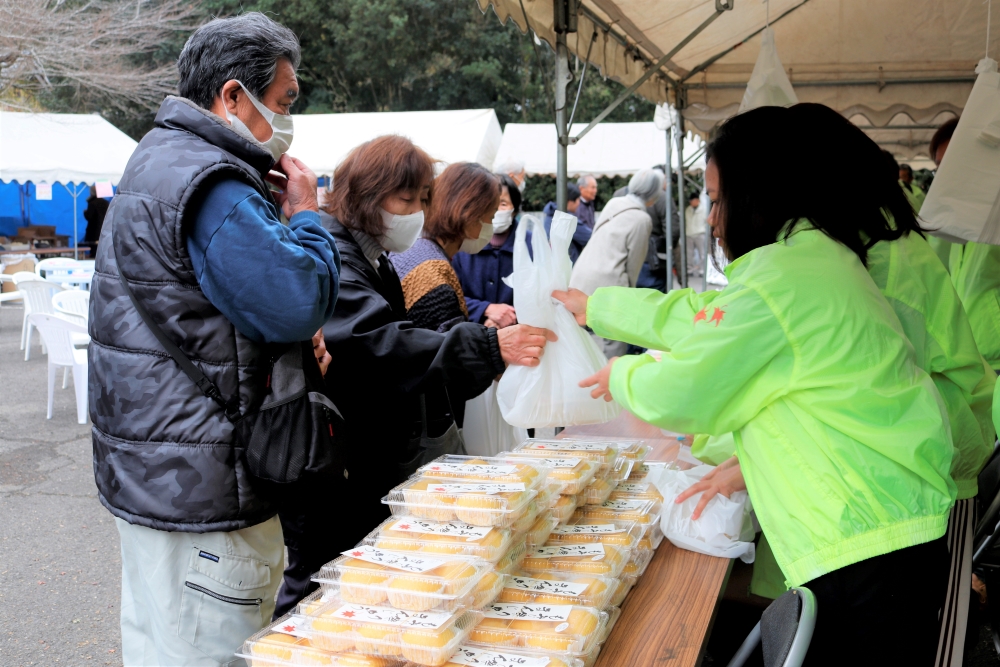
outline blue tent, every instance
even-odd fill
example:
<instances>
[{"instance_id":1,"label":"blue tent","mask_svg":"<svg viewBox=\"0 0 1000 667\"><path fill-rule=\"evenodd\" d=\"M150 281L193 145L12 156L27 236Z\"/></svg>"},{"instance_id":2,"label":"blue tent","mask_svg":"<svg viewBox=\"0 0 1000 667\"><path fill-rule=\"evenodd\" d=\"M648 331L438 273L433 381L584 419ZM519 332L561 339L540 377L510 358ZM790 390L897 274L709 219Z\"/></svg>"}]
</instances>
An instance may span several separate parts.
<instances>
[{"instance_id":1,"label":"blue tent","mask_svg":"<svg viewBox=\"0 0 1000 667\"><path fill-rule=\"evenodd\" d=\"M8 182L0 182L0 236L16 237L18 228L31 225L46 225L55 226L57 235L73 236L73 217L74 199L71 192L78 192L76 200L78 241L82 241L86 230L86 221L82 214L87 206L86 200L89 196L89 185L82 183L56 183L52 185L52 200L40 200L36 198L35 185L31 181L21 184L16 181Z\"/></svg>"}]
</instances>

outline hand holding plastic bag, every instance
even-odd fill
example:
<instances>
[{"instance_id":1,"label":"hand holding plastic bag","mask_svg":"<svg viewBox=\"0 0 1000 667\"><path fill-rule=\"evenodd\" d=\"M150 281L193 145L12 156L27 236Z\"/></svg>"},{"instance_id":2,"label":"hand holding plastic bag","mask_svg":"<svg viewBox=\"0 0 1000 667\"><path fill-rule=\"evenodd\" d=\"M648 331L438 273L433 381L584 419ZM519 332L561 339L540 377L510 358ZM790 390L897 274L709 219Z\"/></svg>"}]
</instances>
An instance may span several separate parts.
<instances>
[{"instance_id":1,"label":"hand holding plastic bag","mask_svg":"<svg viewBox=\"0 0 1000 667\"><path fill-rule=\"evenodd\" d=\"M739 557L743 562L753 563L755 555L752 525L749 520L749 499L746 491L733 492L729 498L717 494L709 501L698 519L693 519L692 515L703 494L697 493L678 504L674 502L679 495L716 468L702 465L688 470L666 470L660 480L660 489L664 497L661 525L664 534L675 546L708 555L729 558Z\"/></svg>"},{"instance_id":2,"label":"hand holding plastic bag","mask_svg":"<svg viewBox=\"0 0 1000 667\"><path fill-rule=\"evenodd\" d=\"M510 278L519 322L551 330L558 336L558 340L547 344L539 365L533 368L513 366L506 370L498 386L497 399L504 419L511 425L529 428L601 423L614 419L621 411L618 403L592 399L589 389L578 387L579 381L596 373L607 363L607 359L587 332L578 326L572 314L550 295L556 290L567 290L572 265L567 251L577 224L576 217L556 211L551 224L551 247L542 224L526 216L517 227L514 255L514 272ZM532 229L533 260L527 249L526 236L529 225Z\"/></svg>"}]
</instances>

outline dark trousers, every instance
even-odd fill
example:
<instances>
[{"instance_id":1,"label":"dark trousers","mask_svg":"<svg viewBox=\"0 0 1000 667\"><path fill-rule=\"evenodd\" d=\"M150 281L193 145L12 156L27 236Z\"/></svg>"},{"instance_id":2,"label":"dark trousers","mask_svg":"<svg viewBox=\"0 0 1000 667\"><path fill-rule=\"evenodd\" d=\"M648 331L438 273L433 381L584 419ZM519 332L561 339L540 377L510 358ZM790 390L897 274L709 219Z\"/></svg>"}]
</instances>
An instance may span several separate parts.
<instances>
[{"instance_id":1,"label":"dark trousers","mask_svg":"<svg viewBox=\"0 0 1000 667\"><path fill-rule=\"evenodd\" d=\"M949 559L945 537L934 541L858 562L817 578L805 584L817 597L818 613L816 627L805 664L809 667L850 665L851 667L896 665L917 667L933 665L939 636L939 612L943 604L948 577Z\"/></svg>"}]
</instances>

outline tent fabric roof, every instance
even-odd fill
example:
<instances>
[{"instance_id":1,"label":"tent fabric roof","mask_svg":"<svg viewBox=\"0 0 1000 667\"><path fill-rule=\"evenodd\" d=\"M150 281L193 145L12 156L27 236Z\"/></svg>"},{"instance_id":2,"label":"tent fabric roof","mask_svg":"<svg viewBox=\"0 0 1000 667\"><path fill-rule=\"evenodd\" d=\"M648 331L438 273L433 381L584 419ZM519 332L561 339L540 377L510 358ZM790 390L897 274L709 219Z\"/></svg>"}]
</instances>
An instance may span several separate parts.
<instances>
[{"instance_id":1,"label":"tent fabric roof","mask_svg":"<svg viewBox=\"0 0 1000 667\"><path fill-rule=\"evenodd\" d=\"M951 117L963 108L975 77L973 68L986 51L987 6L980 0L770 0L770 19L780 57L800 101L823 103L849 116L862 116L870 126L896 126L902 116L922 126L930 113L933 123ZM672 58L661 70L638 89L640 95L656 102L677 101L668 88L680 87L685 118L705 133L719 120L730 116L740 102L760 49L760 30L765 26L767 6L759 0L735 0L733 9L722 14ZM715 0L580 0L579 31L566 37L569 50L584 59L593 33L598 34L589 59L604 74L628 86L715 12ZM552 0L524 0L522 13L521 0L477 0L482 10L492 5L501 21L513 20L523 32L529 28L550 45L554 45ZM994 19L989 50L995 57L1000 46L1000 19ZM909 138L909 128L898 131L911 143L920 144Z\"/></svg>"},{"instance_id":2,"label":"tent fabric roof","mask_svg":"<svg viewBox=\"0 0 1000 667\"><path fill-rule=\"evenodd\" d=\"M449 163L462 161L477 162L491 169L501 141L502 132L495 113L492 109L326 114L294 115L295 136L288 153L304 161L315 173L330 175L351 150L362 143L384 134L398 134L406 136L436 159Z\"/></svg>"},{"instance_id":3,"label":"tent fabric roof","mask_svg":"<svg viewBox=\"0 0 1000 667\"><path fill-rule=\"evenodd\" d=\"M575 176L590 174L596 176L627 176L657 164L663 164L666 158L666 133L655 128L654 123L603 123L597 126L576 144L568 147L568 175ZM554 124L527 124L507 123L495 163L499 164L507 159L516 159L524 162L527 175L556 174L556 133ZM689 137L690 141L685 142L685 156L692 156L704 144L699 137ZM703 156L692 165L692 169L704 168ZM583 129L586 124L574 124L572 128L573 135ZM672 166L676 168L677 160L676 151L672 151Z\"/></svg>"},{"instance_id":4,"label":"tent fabric roof","mask_svg":"<svg viewBox=\"0 0 1000 667\"><path fill-rule=\"evenodd\" d=\"M54 183L59 182L92 183L96 181L118 181L138 143L98 115L88 114L23 113L0 111L0 180L24 182L29 181Z\"/></svg>"}]
</instances>

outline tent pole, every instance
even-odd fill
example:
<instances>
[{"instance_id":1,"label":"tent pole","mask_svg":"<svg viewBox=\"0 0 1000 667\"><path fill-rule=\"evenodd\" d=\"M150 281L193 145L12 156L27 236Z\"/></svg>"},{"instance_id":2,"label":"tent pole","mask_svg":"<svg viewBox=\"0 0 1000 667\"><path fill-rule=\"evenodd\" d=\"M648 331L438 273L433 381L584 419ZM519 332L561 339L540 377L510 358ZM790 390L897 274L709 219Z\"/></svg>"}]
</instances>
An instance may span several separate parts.
<instances>
[{"instance_id":1,"label":"tent pole","mask_svg":"<svg viewBox=\"0 0 1000 667\"><path fill-rule=\"evenodd\" d=\"M673 197L670 178L672 159L672 128L668 127L665 131L666 140L665 182L664 187L666 195L666 208L665 231L666 241L665 245L666 257L666 285L665 292L669 293L673 287L673 241L672 237L673 229Z\"/></svg>"},{"instance_id":2,"label":"tent pole","mask_svg":"<svg viewBox=\"0 0 1000 667\"><path fill-rule=\"evenodd\" d=\"M679 229L680 233L679 244L680 255L679 280L681 286L686 288L688 284L687 269L687 254L686 237L684 171L683 144L684 135L682 111L684 106L681 89L678 85L675 89L677 97L677 109L675 138L677 143L678 164L677 168L678 186L678 197Z\"/></svg>"},{"instance_id":3,"label":"tent pole","mask_svg":"<svg viewBox=\"0 0 1000 667\"><path fill-rule=\"evenodd\" d=\"M556 203L558 210L565 212L567 204L568 156L567 89L570 76L565 32L558 32L556 36L555 115L557 135Z\"/></svg>"}]
</instances>

